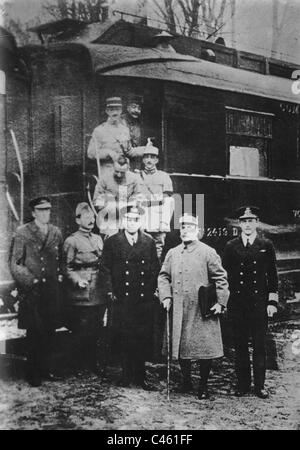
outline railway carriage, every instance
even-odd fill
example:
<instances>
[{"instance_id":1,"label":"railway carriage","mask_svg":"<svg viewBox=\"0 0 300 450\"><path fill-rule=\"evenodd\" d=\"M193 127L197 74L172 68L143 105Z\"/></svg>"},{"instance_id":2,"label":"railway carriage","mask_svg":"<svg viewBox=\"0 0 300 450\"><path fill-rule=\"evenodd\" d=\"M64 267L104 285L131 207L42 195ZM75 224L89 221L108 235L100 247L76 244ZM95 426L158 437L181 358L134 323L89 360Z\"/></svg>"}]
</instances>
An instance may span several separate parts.
<instances>
[{"instance_id":1,"label":"railway carriage","mask_svg":"<svg viewBox=\"0 0 300 450\"><path fill-rule=\"evenodd\" d=\"M226 241L237 234L236 223L232 217L232 211L243 203L259 205L262 212L262 231L274 241L279 262L279 268L285 289L291 289L283 295L292 297L294 291L299 291L300 257L300 129L299 112L300 96L293 88L292 74L300 67L203 41L177 36L166 46L159 46L156 35L159 30L122 21L104 29L74 21L44 25L33 30L48 42L18 48L18 64L14 63L6 70L6 98L2 95L1 118L5 107L6 132L2 140L6 147L5 160L1 175L1 206L3 211L1 221L1 285L4 297L11 292L11 281L7 266L7 258L11 235L22 217L20 209L20 159L24 185L24 221L30 217L26 207L29 198L37 194L48 194L53 202L53 222L61 227L65 236L74 231L73 211L77 202L87 198L87 190L94 168L86 158L86 151L93 129L105 119L105 98L116 95L124 98L133 93L143 97L142 127L145 144L147 137L152 137L161 150L160 167L170 173L176 194L192 194L193 213L197 207L196 194L204 194L204 210L203 239L221 252ZM20 158L16 155L16 141L20 152ZM173 224L176 229L176 213Z\"/></svg>"}]
</instances>

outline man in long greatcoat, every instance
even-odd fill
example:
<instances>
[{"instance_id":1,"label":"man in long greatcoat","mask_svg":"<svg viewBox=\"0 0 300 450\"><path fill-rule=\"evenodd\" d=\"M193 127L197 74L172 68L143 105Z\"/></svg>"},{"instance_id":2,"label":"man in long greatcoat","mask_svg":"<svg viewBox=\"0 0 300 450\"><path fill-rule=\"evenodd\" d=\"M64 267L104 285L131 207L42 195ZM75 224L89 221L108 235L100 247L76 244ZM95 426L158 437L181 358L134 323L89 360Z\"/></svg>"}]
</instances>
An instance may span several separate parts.
<instances>
[{"instance_id":1,"label":"man in long greatcoat","mask_svg":"<svg viewBox=\"0 0 300 450\"><path fill-rule=\"evenodd\" d=\"M85 362L93 372L98 373L98 366L99 360L97 348L97 343L101 333L106 305L105 282L105 277L101 268L101 260L103 245L102 239L99 235L92 233L95 221L94 213L86 202L81 202L77 205L75 213L78 230L65 240L63 248L63 255L67 300L67 306L66 311L68 328L73 331L76 343L73 354L80 358L81 362Z\"/></svg>"},{"instance_id":2,"label":"man in long greatcoat","mask_svg":"<svg viewBox=\"0 0 300 450\"><path fill-rule=\"evenodd\" d=\"M258 235L257 230L259 223L258 215L259 211L257 207L247 206L238 209L239 222L242 232L240 236L228 242L224 250L223 263L228 275L230 290L230 297L228 305L228 311L233 328L236 363L236 372L238 384L236 394L239 398L250 392L251 382L251 372L249 350L249 338L252 337L253 357L254 391L257 396L264 399L268 397L268 393L264 388L266 365L266 337L268 322L268 316L272 317L277 311L278 301L278 281L275 250L271 241Z\"/></svg>"},{"instance_id":3,"label":"man in long greatcoat","mask_svg":"<svg viewBox=\"0 0 300 450\"><path fill-rule=\"evenodd\" d=\"M49 223L50 218L51 204L48 197L39 197L30 201L29 205L34 220L18 228L13 239L10 262L11 272L20 292L20 299L18 328L26 329L28 377L29 383L33 386L39 386L43 377L54 381L54 376L49 371L49 354L52 346L55 329L62 326L62 295L61 284L63 280L61 265L62 235L60 229Z\"/></svg>"},{"instance_id":4,"label":"man in long greatcoat","mask_svg":"<svg viewBox=\"0 0 300 450\"><path fill-rule=\"evenodd\" d=\"M122 374L121 385L126 386L133 382L147 391L150 387L145 378L145 362L151 354L152 348L152 341L154 297L159 269L159 264L154 240L140 230L142 208L128 205L125 209L123 224L125 229L108 238L104 243L103 256L103 264L108 274L111 286L108 294L113 295L112 318L112 331L113 339L121 353L122 365Z\"/></svg>"},{"instance_id":5,"label":"man in long greatcoat","mask_svg":"<svg viewBox=\"0 0 300 450\"><path fill-rule=\"evenodd\" d=\"M191 360L199 360L200 378L198 393L198 399L205 399L209 397L207 383L213 359L223 356L223 349L220 325L218 316L226 306L229 295L226 272L222 267L220 258L214 249L198 240L199 231L197 218L186 213L180 220L180 231L182 243L168 252L165 259L158 278L159 295L164 307L168 310L171 308L171 338L172 358L179 360L183 377L182 392L188 392L192 389L191 370ZM198 293L200 286L207 286L213 282L216 288L217 302L212 308L213 317L208 318L202 318L198 301Z\"/></svg>"}]
</instances>

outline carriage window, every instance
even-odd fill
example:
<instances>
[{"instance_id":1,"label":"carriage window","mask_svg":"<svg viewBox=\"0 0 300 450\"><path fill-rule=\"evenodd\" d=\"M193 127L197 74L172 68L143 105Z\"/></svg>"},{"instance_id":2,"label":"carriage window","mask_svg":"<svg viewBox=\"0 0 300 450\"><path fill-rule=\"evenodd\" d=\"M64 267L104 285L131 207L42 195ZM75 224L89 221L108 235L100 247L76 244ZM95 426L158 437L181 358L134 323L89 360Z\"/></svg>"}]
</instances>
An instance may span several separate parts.
<instances>
[{"instance_id":1,"label":"carriage window","mask_svg":"<svg viewBox=\"0 0 300 450\"><path fill-rule=\"evenodd\" d=\"M272 137L272 115L230 108L226 108L226 125L227 141L229 152L229 174L234 176L251 177L268 177L270 174L270 145Z\"/></svg>"}]
</instances>

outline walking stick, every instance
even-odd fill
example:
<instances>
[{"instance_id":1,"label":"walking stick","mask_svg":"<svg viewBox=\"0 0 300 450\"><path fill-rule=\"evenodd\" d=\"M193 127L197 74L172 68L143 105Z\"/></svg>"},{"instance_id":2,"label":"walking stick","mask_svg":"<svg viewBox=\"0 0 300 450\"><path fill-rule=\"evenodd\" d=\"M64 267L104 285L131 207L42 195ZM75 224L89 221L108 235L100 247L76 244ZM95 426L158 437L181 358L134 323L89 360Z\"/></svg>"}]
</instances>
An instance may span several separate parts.
<instances>
[{"instance_id":1,"label":"walking stick","mask_svg":"<svg viewBox=\"0 0 300 450\"><path fill-rule=\"evenodd\" d=\"M169 318L169 311L168 309L166 310L167 314L167 355L167 399L169 402L170 398L170 337Z\"/></svg>"}]
</instances>

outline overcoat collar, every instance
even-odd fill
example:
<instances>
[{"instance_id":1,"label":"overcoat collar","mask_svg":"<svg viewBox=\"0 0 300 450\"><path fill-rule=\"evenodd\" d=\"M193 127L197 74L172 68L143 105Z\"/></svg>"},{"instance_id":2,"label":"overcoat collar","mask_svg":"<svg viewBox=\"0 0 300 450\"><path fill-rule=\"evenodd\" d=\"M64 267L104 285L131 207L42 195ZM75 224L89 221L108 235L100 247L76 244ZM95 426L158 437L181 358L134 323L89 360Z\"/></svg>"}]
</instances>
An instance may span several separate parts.
<instances>
[{"instance_id":1,"label":"overcoat collar","mask_svg":"<svg viewBox=\"0 0 300 450\"><path fill-rule=\"evenodd\" d=\"M42 250L47 247L51 242L51 240L53 236L53 228L51 224L48 225L48 232L46 236L44 235L34 221L33 221L29 223L29 228L31 235L32 239L38 246L40 250Z\"/></svg>"},{"instance_id":2,"label":"overcoat collar","mask_svg":"<svg viewBox=\"0 0 300 450\"><path fill-rule=\"evenodd\" d=\"M191 253L197 249L198 249L200 245L200 241L196 240L185 246L184 243L180 244L181 246L181 252L182 254L185 249L188 253Z\"/></svg>"},{"instance_id":3,"label":"overcoat collar","mask_svg":"<svg viewBox=\"0 0 300 450\"><path fill-rule=\"evenodd\" d=\"M125 235L125 231L123 230L119 232L119 240L120 246L127 258L132 258L138 255L143 247L145 243L146 239L146 237L144 233L140 231L138 231L138 238L136 243L132 246L128 241Z\"/></svg>"}]
</instances>

